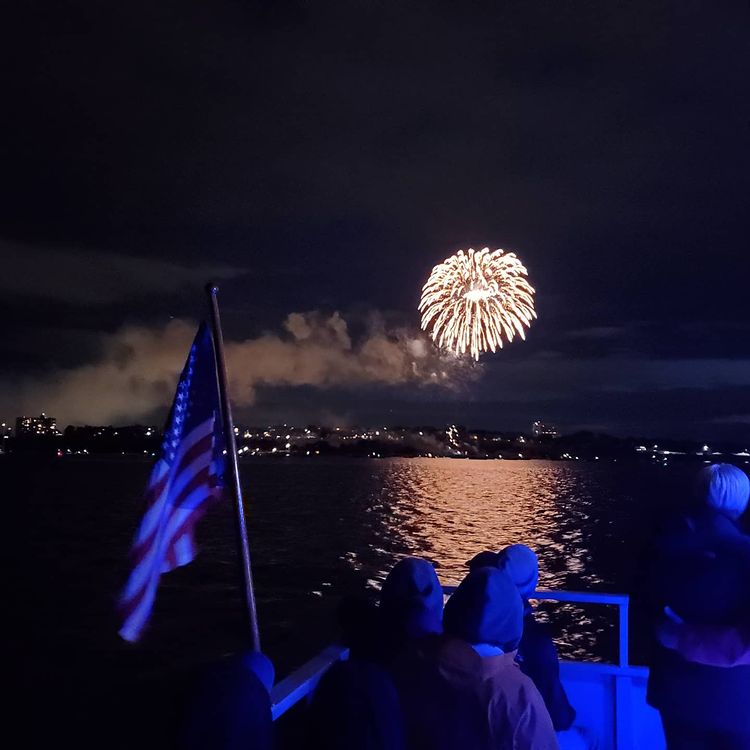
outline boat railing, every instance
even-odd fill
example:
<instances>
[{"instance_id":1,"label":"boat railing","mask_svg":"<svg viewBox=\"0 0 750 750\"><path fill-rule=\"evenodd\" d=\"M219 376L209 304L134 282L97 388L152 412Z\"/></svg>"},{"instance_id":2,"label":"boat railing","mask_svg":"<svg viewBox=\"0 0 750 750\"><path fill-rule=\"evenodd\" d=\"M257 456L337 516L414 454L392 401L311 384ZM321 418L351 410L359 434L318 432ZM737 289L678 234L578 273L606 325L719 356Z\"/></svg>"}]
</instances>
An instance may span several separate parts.
<instances>
[{"instance_id":1,"label":"boat railing","mask_svg":"<svg viewBox=\"0 0 750 750\"><path fill-rule=\"evenodd\" d=\"M335 663L348 658L349 652L344 645L331 645L275 685L271 695L273 715L274 720L281 716L292 707L311 693L324 673ZM540 590L535 592L532 599L582 604L615 605L619 609L619 662L617 666L622 670L629 670L628 616L629 596L624 594ZM448 596L455 591L456 586L443 586L444 593Z\"/></svg>"},{"instance_id":2,"label":"boat railing","mask_svg":"<svg viewBox=\"0 0 750 750\"><path fill-rule=\"evenodd\" d=\"M555 601L564 603L614 605L618 607L619 658L619 666L626 669L629 665L629 596L625 594L618 594L591 592L537 590L531 598L536 601ZM443 586L443 590L446 595L452 594L457 586Z\"/></svg>"}]
</instances>

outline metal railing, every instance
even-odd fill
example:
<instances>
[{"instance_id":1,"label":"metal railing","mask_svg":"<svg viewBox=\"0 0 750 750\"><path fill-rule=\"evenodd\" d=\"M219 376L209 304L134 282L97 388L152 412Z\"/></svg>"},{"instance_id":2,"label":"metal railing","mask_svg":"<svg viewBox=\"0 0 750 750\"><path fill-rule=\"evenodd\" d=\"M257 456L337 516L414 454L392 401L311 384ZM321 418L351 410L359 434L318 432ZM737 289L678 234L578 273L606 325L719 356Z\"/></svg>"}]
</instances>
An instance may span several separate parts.
<instances>
[{"instance_id":1,"label":"metal railing","mask_svg":"<svg viewBox=\"0 0 750 750\"><path fill-rule=\"evenodd\" d=\"M293 706L311 693L324 673L335 663L348 658L349 652L346 647L339 645L331 645L273 687L271 695L273 718L277 719ZM541 590L535 592L531 599L539 601L543 600L556 601L568 603L614 605L619 608L619 667L627 669L629 657L628 628L629 595L617 594L583 592L551 591ZM456 586L444 586L443 591L448 596L455 591Z\"/></svg>"},{"instance_id":2,"label":"metal railing","mask_svg":"<svg viewBox=\"0 0 750 750\"><path fill-rule=\"evenodd\" d=\"M537 601L547 600L568 603L614 605L618 607L619 620L618 624L619 642L619 666L625 668L629 667L629 596L625 594L613 594L607 593L536 590L530 599ZM443 586L444 594L449 595L455 591L456 586Z\"/></svg>"}]
</instances>

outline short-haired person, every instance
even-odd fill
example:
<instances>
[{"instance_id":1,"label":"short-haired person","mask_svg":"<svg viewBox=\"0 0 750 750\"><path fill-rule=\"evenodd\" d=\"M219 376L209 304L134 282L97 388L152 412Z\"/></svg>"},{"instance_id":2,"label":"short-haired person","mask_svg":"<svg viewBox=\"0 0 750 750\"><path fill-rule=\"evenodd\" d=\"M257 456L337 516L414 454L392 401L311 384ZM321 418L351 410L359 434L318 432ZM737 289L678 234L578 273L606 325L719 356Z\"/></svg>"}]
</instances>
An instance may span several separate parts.
<instances>
[{"instance_id":1,"label":"short-haired person","mask_svg":"<svg viewBox=\"0 0 750 750\"><path fill-rule=\"evenodd\" d=\"M668 612L671 619L688 627L698 627L705 636L706 628L732 629L750 626L750 541L737 522L747 508L750 491L750 481L742 470L732 464L714 464L703 468L697 476L695 502L676 518L669 529L657 539L650 577L650 596L657 627L663 624L664 612ZM750 666L742 663L727 668L687 658L678 650L657 645L651 663L647 698L649 703L660 711L669 750L695 749L734 750L750 748L750 712L746 709L750 690Z\"/></svg>"}]
</instances>

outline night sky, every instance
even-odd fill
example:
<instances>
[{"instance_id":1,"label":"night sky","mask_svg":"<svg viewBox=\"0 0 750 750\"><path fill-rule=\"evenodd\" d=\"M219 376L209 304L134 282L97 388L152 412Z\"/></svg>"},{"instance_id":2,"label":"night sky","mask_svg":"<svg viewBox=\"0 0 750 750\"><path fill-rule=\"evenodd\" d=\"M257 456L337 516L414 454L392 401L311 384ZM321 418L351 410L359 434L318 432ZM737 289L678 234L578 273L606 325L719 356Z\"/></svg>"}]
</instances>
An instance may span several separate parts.
<instances>
[{"instance_id":1,"label":"night sky","mask_svg":"<svg viewBox=\"0 0 750 750\"><path fill-rule=\"evenodd\" d=\"M750 12L746 3L649 2L268 2L153 0L118 4L91 2L25 3L5 30L0 185L0 418L44 410L67 422L121 423L162 419L194 323L204 314L204 281L219 278L239 422L423 424L522 429L542 417L566 430L591 429L626 434L741 440L750 435L749 211L750 179ZM539 317L526 338L475 366L448 364L429 351L414 368L409 358L418 345L418 293L432 266L462 247L516 250L530 271Z\"/></svg>"}]
</instances>

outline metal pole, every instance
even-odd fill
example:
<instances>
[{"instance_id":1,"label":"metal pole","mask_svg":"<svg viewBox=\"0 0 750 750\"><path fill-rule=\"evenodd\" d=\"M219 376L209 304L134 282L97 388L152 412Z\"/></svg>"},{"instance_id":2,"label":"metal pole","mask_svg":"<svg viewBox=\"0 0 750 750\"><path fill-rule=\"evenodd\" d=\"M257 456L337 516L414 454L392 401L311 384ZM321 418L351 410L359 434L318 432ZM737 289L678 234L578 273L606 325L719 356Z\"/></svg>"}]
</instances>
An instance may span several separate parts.
<instances>
[{"instance_id":1,"label":"metal pole","mask_svg":"<svg viewBox=\"0 0 750 750\"><path fill-rule=\"evenodd\" d=\"M239 472L238 459L232 415L228 395L223 339L218 303L218 285L210 282L206 287L210 307L218 385L227 454L232 474L232 485L234 491L238 537L238 543L242 566L242 579L251 631L252 644L253 650L260 651L260 639L250 557L250 553Z\"/></svg>"}]
</instances>

